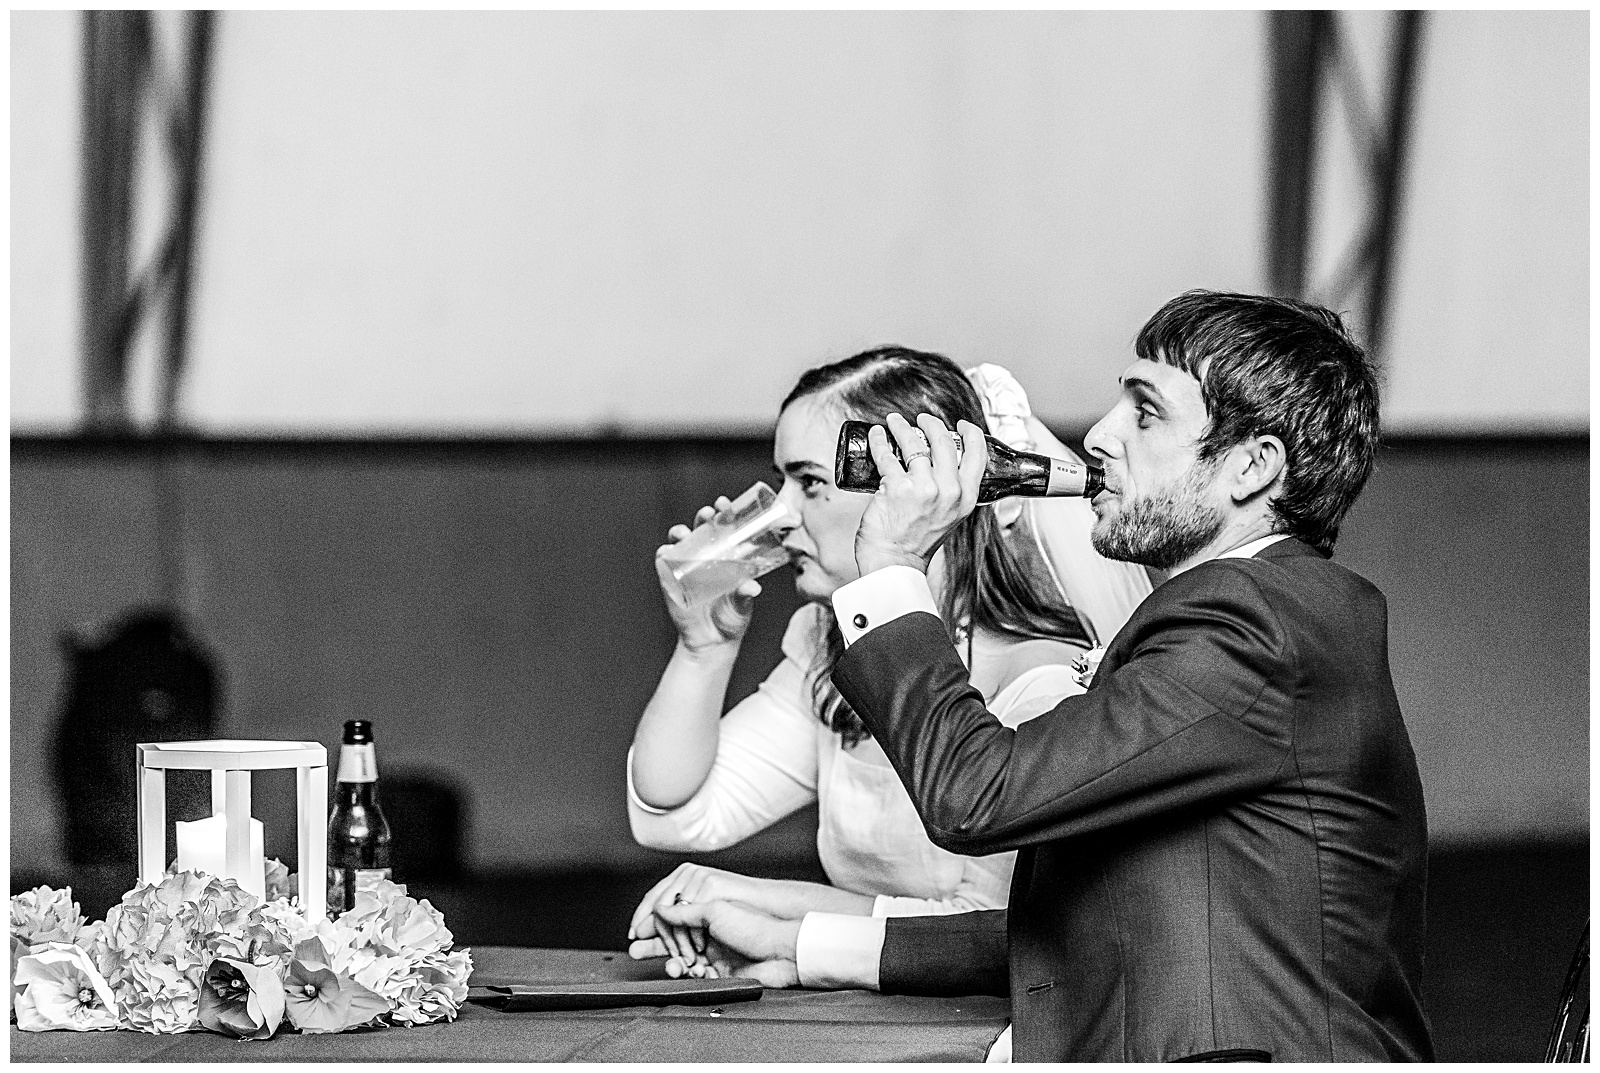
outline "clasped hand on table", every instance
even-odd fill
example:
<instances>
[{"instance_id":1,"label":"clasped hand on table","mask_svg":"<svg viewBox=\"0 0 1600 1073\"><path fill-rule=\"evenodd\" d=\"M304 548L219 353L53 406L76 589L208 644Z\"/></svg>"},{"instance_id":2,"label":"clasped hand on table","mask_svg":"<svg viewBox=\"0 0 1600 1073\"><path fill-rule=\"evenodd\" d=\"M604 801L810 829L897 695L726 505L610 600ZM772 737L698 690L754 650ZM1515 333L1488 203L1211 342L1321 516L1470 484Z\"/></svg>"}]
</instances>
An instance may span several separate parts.
<instances>
[{"instance_id":1,"label":"clasped hand on table","mask_svg":"<svg viewBox=\"0 0 1600 1073\"><path fill-rule=\"evenodd\" d=\"M753 977L769 987L792 987L798 984L794 950L800 921L781 918L770 910L783 908L774 883L685 862L657 884L640 901L629 927L629 955L636 959L667 957L666 972L670 977Z\"/></svg>"},{"instance_id":2,"label":"clasped hand on table","mask_svg":"<svg viewBox=\"0 0 1600 1073\"><path fill-rule=\"evenodd\" d=\"M756 878L685 862L657 884L640 901L629 927L629 955L636 959L667 958L666 973L673 977L753 977L769 987L794 987L799 983L794 954L801 920L810 910L869 916L873 906L873 897L815 883Z\"/></svg>"}]
</instances>

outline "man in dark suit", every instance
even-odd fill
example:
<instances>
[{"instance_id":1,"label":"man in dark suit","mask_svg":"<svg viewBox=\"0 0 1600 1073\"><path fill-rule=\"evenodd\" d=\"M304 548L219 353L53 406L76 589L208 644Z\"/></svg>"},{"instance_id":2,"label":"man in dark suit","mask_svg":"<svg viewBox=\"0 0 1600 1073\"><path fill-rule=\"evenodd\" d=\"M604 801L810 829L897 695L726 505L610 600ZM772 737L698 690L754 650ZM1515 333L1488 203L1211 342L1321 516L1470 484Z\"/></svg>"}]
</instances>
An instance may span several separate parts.
<instances>
[{"instance_id":1,"label":"man in dark suit","mask_svg":"<svg viewBox=\"0 0 1600 1073\"><path fill-rule=\"evenodd\" d=\"M1431 1059L1432 1049L1420 999L1427 830L1420 781L1389 673L1384 596L1369 582L1329 560L1340 522L1371 471L1378 427L1377 383L1364 356L1331 312L1282 299L1192 291L1165 305L1142 330L1117 403L1084 440L1104 465L1107 490L1095 497L1095 546L1104 554L1170 572L1108 646L1087 692L1012 731L987 712L936 615L924 573L947 529L974 508L986 456L981 430L963 424L960 464L950 433L933 417L887 419L906 463L898 463L880 426L869 440L884 480L861 524L856 550L863 576L832 598L848 647L833 680L889 756L937 846L969 855L1019 850L1008 911L891 919L883 926L876 985L904 993L1010 993L1017 1060L1079 1061L1226 1058L1320 1061ZM787 941L752 952L762 959L796 954L801 982L830 975L807 961L806 931L828 924L813 913ZM739 946L732 915L700 912L714 937ZM812 961L822 960L828 944L814 939Z\"/></svg>"}]
</instances>

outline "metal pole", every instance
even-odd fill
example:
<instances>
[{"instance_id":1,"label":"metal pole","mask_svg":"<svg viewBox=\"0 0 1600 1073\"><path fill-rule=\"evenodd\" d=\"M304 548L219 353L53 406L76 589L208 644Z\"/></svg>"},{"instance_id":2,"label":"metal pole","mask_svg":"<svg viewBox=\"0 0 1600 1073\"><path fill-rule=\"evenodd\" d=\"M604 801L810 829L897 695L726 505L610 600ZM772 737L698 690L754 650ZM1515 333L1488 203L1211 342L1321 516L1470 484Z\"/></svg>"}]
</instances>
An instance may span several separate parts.
<instances>
[{"instance_id":1,"label":"metal pole","mask_svg":"<svg viewBox=\"0 0 1600 1073\"><path fill-rule=\"evenodd\" d=\"M1329 11L1276 10L1268 12L1271 99L1269 159L1268 287L1275 294L1297 298L1304 294L1309 236L1317 119L1321 89L1322 53L1329 29Z\"/></svg>"},{"instance_id":2,"label":"metal pole","mask_svg":"<svg viewBox=\"0 0 1600 1073\"><path fill-rule=\"evenodd\" d=\"M1397 236L1403 174L1413 109L1414 89L1424 13L1413 10L1397 12L1398 24L1391 68L1389 106L1383 147L1375 178L1375 202L1373 230L1371 236L1372 263L1367 306L1367 346L1376 355L1381 348L1387 326L1388 300Z\"/></svg>"},{"instance_id":3,"label":"metal pole","mask_svg":"<svg viewBox=\"0 0 1600 1073\"><path fill-rule=\"evenodd\" d=\"M157 422L158 431L170 431L176 423L177 394L187 357L193 255L199 199L203 141L206 115L208 78L216 12L202 10L189 13L189 39L182 111L173 121L174 156L177 174L173 200L172 229L167 253L171 279L165 322L164 359Z\"/></svg>"},{"instance_id":4,"label":"metal pole","mask_svg":"<svg viewBox=\"0 0 1600 1073\"><path fill-rule=\"evenodd\" d=\"M92 430L115 431L126 427L126 333L124 328L132 218L132 181L136 152L143 68L148 54L148 12L138 11L85 11L83 17L84 73L82 160L83 164L83 292L82 360L86 425Z\"/></svg>"}]
</instances>

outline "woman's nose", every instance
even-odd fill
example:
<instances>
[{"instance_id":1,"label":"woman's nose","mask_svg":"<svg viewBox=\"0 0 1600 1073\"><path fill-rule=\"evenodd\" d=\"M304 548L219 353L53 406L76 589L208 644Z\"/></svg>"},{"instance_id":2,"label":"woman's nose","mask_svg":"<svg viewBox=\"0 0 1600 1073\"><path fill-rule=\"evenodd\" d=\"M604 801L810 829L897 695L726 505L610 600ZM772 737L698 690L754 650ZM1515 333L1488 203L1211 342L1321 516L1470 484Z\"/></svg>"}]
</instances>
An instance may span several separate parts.
<instances>
[{"instance_id":1,"label":"woman's nose","mask_svg":"<svg viewBox=\"0 0 1600 1073\"><path fill-rule=\"evenodd\" d=\"M785 508L784 515L775 525L775 530L781 539L786 537L801 524L798 496L791 494L792 482L785 482L777 498L778 503Z\"/></svg>"}]
</instances>

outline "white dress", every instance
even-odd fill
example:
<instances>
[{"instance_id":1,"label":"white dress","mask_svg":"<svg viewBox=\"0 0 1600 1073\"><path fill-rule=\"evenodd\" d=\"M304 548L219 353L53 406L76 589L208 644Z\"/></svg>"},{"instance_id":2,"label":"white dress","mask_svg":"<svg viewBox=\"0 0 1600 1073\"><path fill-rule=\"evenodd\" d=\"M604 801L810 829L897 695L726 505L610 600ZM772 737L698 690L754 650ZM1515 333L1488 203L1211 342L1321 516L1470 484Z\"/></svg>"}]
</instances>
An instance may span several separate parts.
<instances>
[{"instance_id":1,"label":"white dress","mask_svg":"<svg viewBox=\"0 0 1600 1073\"><path fill-rule=\"evenodd\" d=\"M806 604L792 616L782 643L783 660L757 689L721 719L717 755L708 777L692 798L673 810L656 809L642 803L631 786L631 750L629 756L629 815L633 836L643 846L670 851L711 851L735 844L815 800L819 807L818 852L832 885L875 897L875 916L929 915L1005 906L1015 853L975 858L951 853L932 845L907 793L876 741L868 739L850 751L813 713L806 676L816 642L819 605ZM988 701L990 711L1011 728L1053 708L1062 698L1083 692L1070 666L1046 665L1024 672Z\"/></svg>"}]
</instances>

